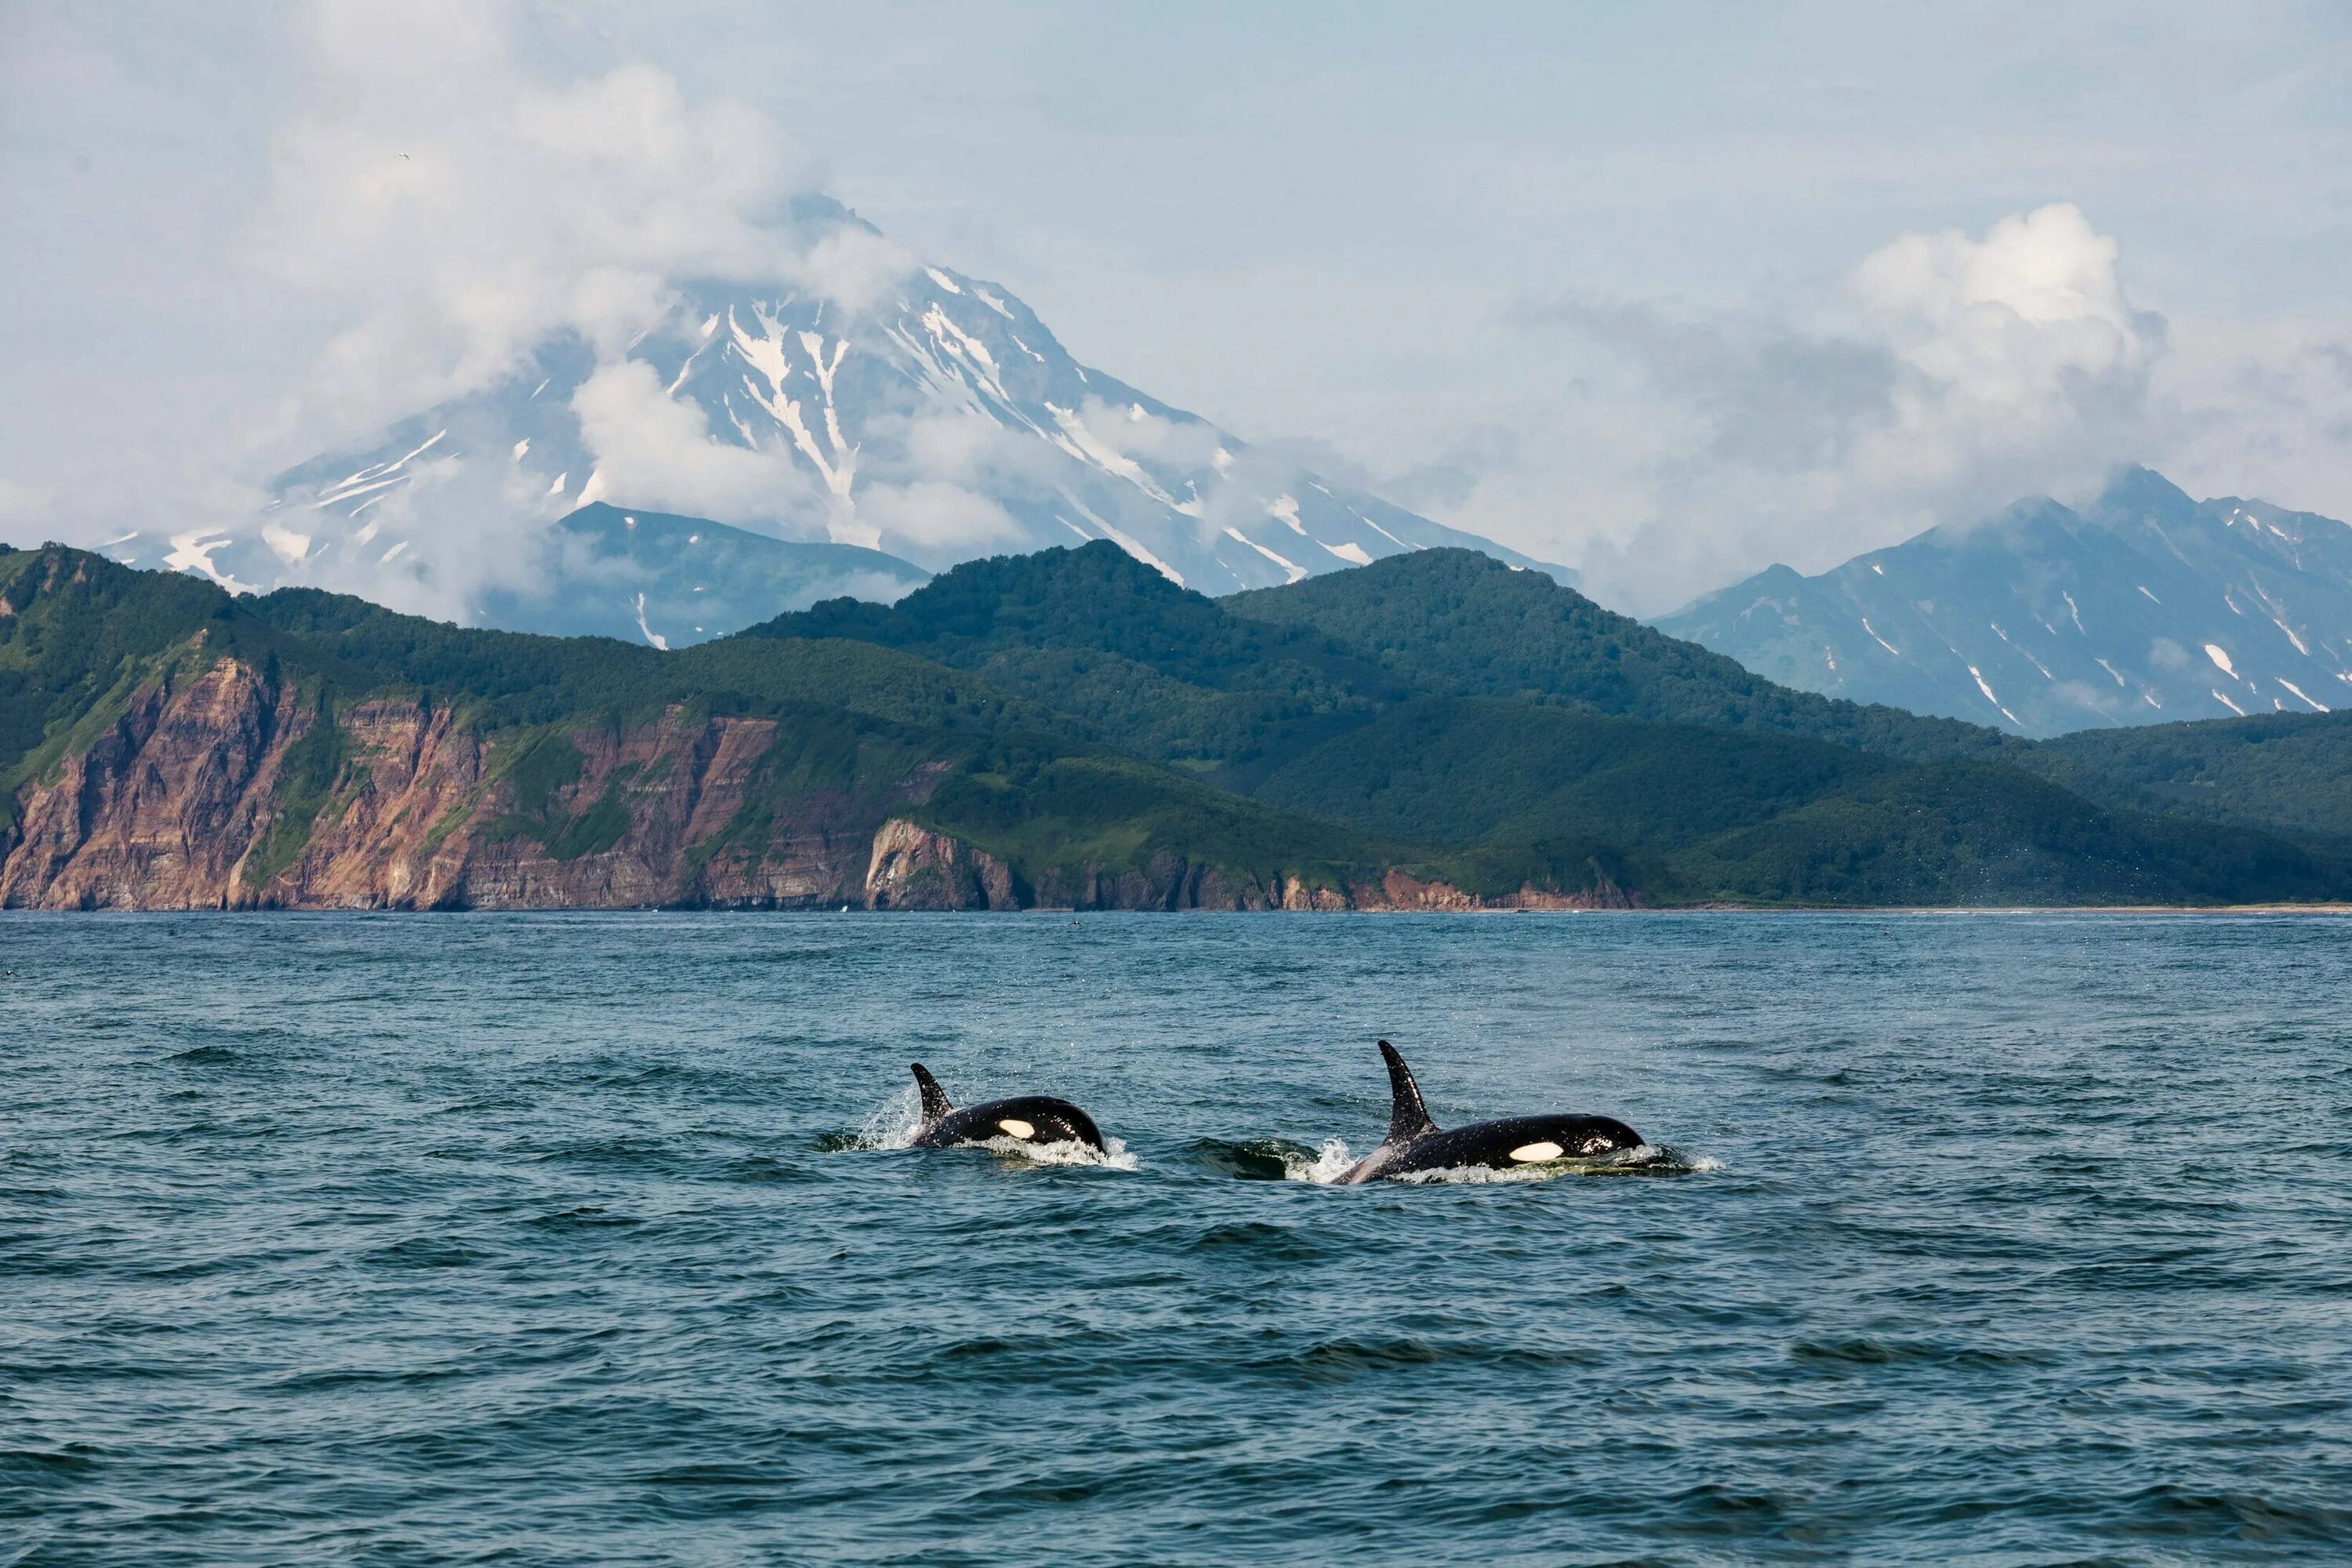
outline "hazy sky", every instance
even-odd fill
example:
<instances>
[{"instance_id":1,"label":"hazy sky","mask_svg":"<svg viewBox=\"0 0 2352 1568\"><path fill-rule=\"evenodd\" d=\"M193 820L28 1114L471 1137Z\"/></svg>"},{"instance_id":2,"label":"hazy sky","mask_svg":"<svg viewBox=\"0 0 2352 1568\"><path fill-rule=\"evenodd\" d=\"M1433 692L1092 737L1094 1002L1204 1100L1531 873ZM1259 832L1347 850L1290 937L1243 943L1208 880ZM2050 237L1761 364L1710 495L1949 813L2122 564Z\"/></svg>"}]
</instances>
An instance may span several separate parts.
<instances>
[{"instance_id":1,"label":"hazy sky","mask_svg":"<svg viewBox=\"0 0 2352 1568\"><path fill-rule=\"evenodd\" d=\"M2148 460L2199 493L2239 492L2352 517L2352 6L2324 5L162 5L0 0L0 538L84 541L179 514L233 516L273 469L404 412L420 377L505 342L520 288L579 289L605 261L701 256L779 188L829 190L922 256L1003 282L1033 305L1079 357L1255 440L1283 440L1427 513L1584 570L1604 600L1652 612L1777 559L1808 569L2033 491L2078 492L2117 460ZM480 174L441 232L394 232L369 221L385 146L463 127ZM518 95L554 107L516 121L485 111ZM564 138L604 146L609 184Z\"/></svg>"}]
</instances>

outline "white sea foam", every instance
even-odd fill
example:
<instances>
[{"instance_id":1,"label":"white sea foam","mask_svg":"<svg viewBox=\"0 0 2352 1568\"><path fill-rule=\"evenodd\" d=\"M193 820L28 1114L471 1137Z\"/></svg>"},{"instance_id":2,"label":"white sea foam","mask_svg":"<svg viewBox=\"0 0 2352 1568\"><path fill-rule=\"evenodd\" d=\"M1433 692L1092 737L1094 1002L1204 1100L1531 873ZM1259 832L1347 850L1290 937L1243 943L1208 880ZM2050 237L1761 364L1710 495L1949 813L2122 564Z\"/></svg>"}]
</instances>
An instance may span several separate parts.
<instances>
[{"instance_id":1,"label":"white sea foam","mask_svg":"<svg viewBox=\"0 0 2352 1568\"><path fill-rule=\"evenodd\" d=\"M911 1081L903 1086L868 1117L849 1145L857 1149L893 1150L910 1147L921 1126L920 1099L919 1090Z\"/></svg>"},{"instance_id":2,"label":"white sea foam","mask_svg":"<svg viewBox=\"0 0 2352 1568\"><path fill-rule=\"evenodd\" d=\"M1406 1172L1387 1179L1408 1184L1517 1184L1580 1175L1685 1173L1722 1170L1722 1163L1709 1156L1687 1154L1668 1147L1643 1144L1591 1157L1570 1157L1504 1168L1483 1166L1465 1166ZM1344 1144L1335 1139L1325 1145L1323 1159L1315 1165L1316 1175L1291 1178L1332 1182L1351 1165ZM1323 1174L1336 1153L1339 1164Z\"/></svg>"},{"instance_id":3,"label":"white sea foam","mask_svg":"<svg viewBox=\"0 0 2352 1568\"><path fill-rule=\"evenodd\" d=\"M1343 1140L1334 1138L1325 1142L1319 1152L1310 1158L1302 1153L1286 1152L1283 1158L1285 1180L1330 1185L1357 1163Z\"/></svg>"},{"instance_id":4,"label":"white sea foam","mask_svg":"<svg viewBox=\"0 0 2352 1568\"><path fill-rule=\"evenodd\" d=\"M1389 1179L1406 1184L1517 1184L1545 1181L1574 1172L1571 1162L1561 1161L1545 1163L1517 1166L1507 1169L1479 1166L1454 1167L1405 1172Z\"/></svg>"},{"instance_id":5,"label":"white sea foam","mask_svg":"<svg viewBox=\"0 0 2352 1568\"><path fill-rule=\"evenodd\" d=\"M993 1153L1038 1165L1096 1166L1130 1172L1139 1169L1139 1159L1117 1138L1106 1138L1106 1149L1099 1151L1076 1140L1044 1144L1027 1142L1008 1137L993 1138L977 1145Z\"/></svg>"}]
</instances>

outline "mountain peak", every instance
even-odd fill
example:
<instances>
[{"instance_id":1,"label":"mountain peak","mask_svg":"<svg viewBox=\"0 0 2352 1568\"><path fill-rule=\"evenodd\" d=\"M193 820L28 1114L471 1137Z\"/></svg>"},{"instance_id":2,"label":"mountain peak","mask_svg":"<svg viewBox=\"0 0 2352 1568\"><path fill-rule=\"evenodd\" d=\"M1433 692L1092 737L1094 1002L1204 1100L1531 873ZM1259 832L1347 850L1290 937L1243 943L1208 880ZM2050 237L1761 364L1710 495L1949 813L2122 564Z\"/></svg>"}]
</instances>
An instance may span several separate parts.
<instances>
[{"instance_id":1,"label":"mountain peak","mask_svg":"<svg viewBox=\"0 0 2352 1568\"><path fill-rule=\"evenodd\" d=\"M2111 473L2095 505L2095 510L2105 514L2142 514L2166 518L2184 518L2195 511L2198 502L2160 474L2137 464L2121 466Z\"/></svg>"},{"instance_id":2,"label":"mountain peak","mask_svg":"<svg viewBox=\"0 0 2352 1568\"><path fill-rule=\"evenodd\" d=\"M525 558L524 549L479 552L480 528L450 529L454 514L520 534L543 535L578 509L604 500L742 527L785 539L877 550L930 573L988 555L1105 540L1179 585L1214 595L1300 580L1434 546L1465 546L1526 567L1540 563L1321 477L1076 360L1032 310L1003 287L936 265L910 264L845 205L811 197L793 210L796 222L874 237L799 278L677 279L660 311L622 346L567 329L532 346L515 371L494 384L400 421L362 449L312 460L279 476L274 506L252 536L174 542L174 558L202 562L216 581L266 585L323 581L406 605L466 596L473 617L562 593L551 584L466 585L472 560Z\"/></svg>"}]
</instances>

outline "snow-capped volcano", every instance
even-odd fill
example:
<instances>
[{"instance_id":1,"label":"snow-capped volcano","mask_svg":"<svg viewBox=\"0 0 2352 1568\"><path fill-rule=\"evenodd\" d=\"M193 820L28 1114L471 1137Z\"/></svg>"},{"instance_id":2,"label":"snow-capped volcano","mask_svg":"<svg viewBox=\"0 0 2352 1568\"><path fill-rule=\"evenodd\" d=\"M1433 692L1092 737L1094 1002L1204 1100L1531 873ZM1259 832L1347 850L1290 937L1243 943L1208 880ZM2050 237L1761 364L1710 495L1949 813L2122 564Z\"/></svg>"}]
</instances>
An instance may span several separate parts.
<instances>
[{"instance_id":1,"label":"snow-capped volcano","mask_svg":"<svg viewBox=\"0 0 2352 1568\"><path fill-rule=\"evenodd\" d=\"M273 508L251 538L190 536L172 540L172 562L246 586L315 581L364 592L367 579L404 572L426 581L488 539L547 533L555 520L597 500L723 521L786 540L864 547L936 571L962 559L1108 539L1180 584L1213 595L1280 584L1423 547L1465 544L1525 567L1541 564L1285 462L1073 358L1031 310L1002 287L933 265L896 269L856 307L809 287L682 282L633 339L601 351L575 331L551 338L497 384L399 423L362 450L314 459L279 477ZM529 624L510 592L468 604L470 617ZM499 586L564 569L544 551L508 570ZM835 207L833 221L871 237L862 221ZM635 594L642 584L598 583L593 592Z\"/></svg>"}]
</instances>

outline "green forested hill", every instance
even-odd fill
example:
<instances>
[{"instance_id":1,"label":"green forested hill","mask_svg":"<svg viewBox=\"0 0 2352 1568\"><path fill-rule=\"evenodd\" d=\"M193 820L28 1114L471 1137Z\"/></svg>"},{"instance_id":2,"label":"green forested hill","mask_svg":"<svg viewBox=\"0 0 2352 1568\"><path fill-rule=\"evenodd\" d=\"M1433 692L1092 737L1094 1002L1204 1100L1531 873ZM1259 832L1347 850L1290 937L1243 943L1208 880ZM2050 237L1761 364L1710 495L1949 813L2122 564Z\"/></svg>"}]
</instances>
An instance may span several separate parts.
<instances>
[{"instance_id":1,"label":"green forested hill","mask_svg":"<svg viewBox=\"0 0 2352 1568\"><path fill-rule=\"evenodd\" d=\"M1236 616L1315 630L1422 690L1499 698L1636 718L1804 735L1916 761L1997 754L2011 743L1997 730L1881 707L1866 707L1777 685L1716 654L1613 613L1549 578L1466 550L1432 550L1380 561L1368 567L1220 600Z\"/></svg>"},{"instance_id":2,"label":"green forested hill","mask_svg":"<svg viewBox=\"0 0 2352 1568\"><path fill-rule=\"evenodd\" d=\"M1144 872L1158 858L1267 881L1297 876L1314 887L1370 879L1419 853L1343 825L1303 820L1103 746L1082 721L996 689L976 674L855 639L727 639L671 654L598 637L558 638L460 628L394 613L357 599L298 589L239 599L184 574L133 571L81 552L57 549L0 554L0 856L21 789L109 733L139 689L230 657L300 692L303 707L333 713L385 696L446 711L489 742L501 777L514 781L519 810L499 831L527 834L566 859L593 842L594 815L560 819L548 802L581 768L567 735L642 726L676 709L774 720L780 727L761 789L867 790L924 764L945 770L943 781L910 816L1004 856L1030 887L1066 886L1071 877ZM305 826L334 792L341 755L328 743L302 752L286 782Z\"/></svg>"},{"instance_id":3,"label":"green forested hill","mask_svg":"<svg viewBox=\"0 0 2352 1568\"><path fill-rule=\"evenodd\" d=\"M1288 809L1349 821L1388 834L1455 842L1575 833L1643 850L1659 850L1757 823L1902 767L1890 759L1797 737L1713 731L1482 699L1433 698L1404 704L1290 761L1264 782L1258 795Z\"/></svg>"},{"instance_id":4,"label":"green forested hill","mask_svg":"<svg viewBox=\"0 0 2352 1568\"><path fill-rule=\"evenodd\" d=\"M1133 752L1222 784L1246 786L1289 754L1415 694L1412 687L1314 630L1235 616L1222 603L1181 588L1106 541L1084 546L964 563L889 606L836 599L750 629L743 639L855 638L977 672L999 689L1048 705Z\"/></svg>"},{"instance_id":5,"label":"green forested hill","mask_svg":"<svg viewBox=\"0 0 2352 1568\"><path fill-rule=\"evenodd\" d=\"M725 639L671 653L600 637L552 637L463 628L397 614L357 598L291 588L236 604L245 617L286 636L296 658L333 659L343 681L410 689L467 705L490 723L537 723L580 712L636 715L672 702L698 700L745 712L761 702L820 703L903 724L956 731L1040 730L1076 735L1083 727L1045 707L1007 696L972 675L866 642L826 639L779 644Z\"/></svg>"},{"instance_id":6,"label":"green forested hill","mask_svg":"<svg viewBox=\"0 0 2352 1568\"><path fill-rule=\"evenodd\" d=\"M2087 731L2042 742L2034 749L2038 768L2054 782L2100 797L2129 789L2147 809L2352 845L2352 711L2324 714L2277 714L2158 726Z\"/></svg>"},{"instance_id":7,"label":"green forested hill","mask_svg":"<svg viewBox=\"0 0 2352 1568\"><path fill-rule=\"evenodd\" d=\"M2021 742L1975 727L1796 693L1603 610L1550 582L1464 552L1427 551L1335 575L1215 602L1179 588L1108 544L961 565L889 607L840 600L678 653L595 638L552 638L456 628L307 589L233 600L208 584L56 549L0 554L0 791L7 794L102 729L138 682L192 646L238 654L335 707L373 693L403 692L492 735L632 723L673 709L778 718L831 756L866 751L946 770L916 816L1008 861L1033 889L1175 862L1336 884L1396 868L1487 896L1616 883L1651 902L1953 903L2237 901L2343 897L2352 892L2347 724L2263 720Z\"/></svg>"},{"instance_id":8,"label":"green forested hill","mask_svg":"<svg viewBox=\"0 0 2352 1568\"><path fill-rule=\"evenodd\" d=\"M1421 689L1706 726L1809 737L1915 763L1974 760L2023 772L2114 811L2181 816L2323 842L2334 851L2352 843L2352 715L2281 715L2122 731L2095 730L2041 742L2024 742L1983 726L1846 701L1779 686L1712 652L1607 611L1560 584L1466 551L1428 551L1286 587L1243 593L1220 602L1238 614L1315 630Z\"/></svg>"},{"instance_id":9,"label":"green forested hill","mask_svg":"<svg viewBox=\"0 0 2352 1568\"><path fill-rule=\"evenodd\" d=\"M1716 731L1485 700L1433 699L1407 705L1296 759L1265 781L1260 797L1293 811L1334 818L1384 835L1433 841L1507 867L1538 845L1569 841L1606 845L1624 858L1633 880L1667 900L1904 903L2166 901L2177 889L2198 900L2227 900L2237 887L2271 886L2283 897L2324 898L2334 885L2329 858L2263 834L2184 824L2147 813L2107 810L2037 778L1980 761L1917 764L1771 731Z\"/></svg>"},{"instance_id":10,"label":"green forested hill","mask_svg":"<svg viewBox=\"0 0 2352 1568\"><path fill-rule=\"evenodd\" d=\"M54 734L79 723L147 660L229 611L230 602L217 588L178 574L137 573L80 552L14 551L0 547L0 791L7 788L9 771Z\"/></svg>"}]
</instances>

